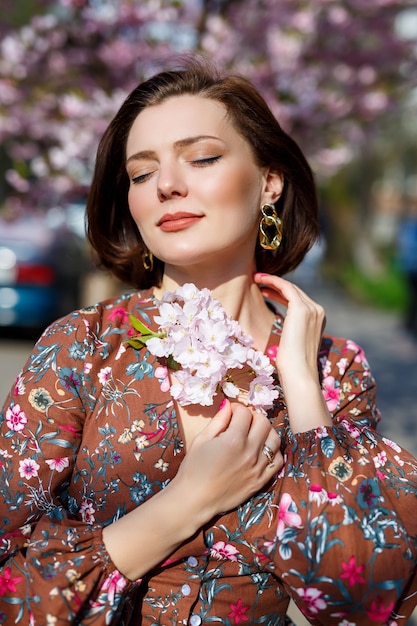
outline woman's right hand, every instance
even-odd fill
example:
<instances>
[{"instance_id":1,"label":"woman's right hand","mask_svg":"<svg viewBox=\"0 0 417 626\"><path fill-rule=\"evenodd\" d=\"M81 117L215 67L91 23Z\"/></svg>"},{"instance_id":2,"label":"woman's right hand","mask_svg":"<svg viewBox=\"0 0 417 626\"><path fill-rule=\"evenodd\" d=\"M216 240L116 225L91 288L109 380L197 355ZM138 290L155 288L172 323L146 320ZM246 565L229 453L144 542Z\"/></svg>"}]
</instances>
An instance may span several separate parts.
<instances>
[{"instance_id":1,"label":"woman's right hand","mask_svg":"<svg viewBox=\"0 0 417 626\"><path fill-rule=\"evenodd\" d=\"M226 401L223 406L207 425L194 439L175 477L165 487L139 506L103 529L103 539L110 555L119 571L132 580L138 579L173 553L178 546L189 538L216 515L230 510L244 502L271 480L284 464L280 449L280 439L265 416L237 403ZM274 458L272 464L263 450L266 445Z\"/></svg>"},{"instance_id":2,"label":"woman's right hand","mask_svg":"<svg viewBox=\"0 0 417 626\"><path fill-rule=\"evenodd\" d=\"M271 480L283 465L283 458L280 449L280 439L266 416L237 402L232 403L227 400L205 428L194 439L173 481L180 490L182 502L186 499L203 525L215 515L232 509L244 502ZM273 462L271 463L264 451L264 445L272 452Z\"/></svg>"}]
</instances>

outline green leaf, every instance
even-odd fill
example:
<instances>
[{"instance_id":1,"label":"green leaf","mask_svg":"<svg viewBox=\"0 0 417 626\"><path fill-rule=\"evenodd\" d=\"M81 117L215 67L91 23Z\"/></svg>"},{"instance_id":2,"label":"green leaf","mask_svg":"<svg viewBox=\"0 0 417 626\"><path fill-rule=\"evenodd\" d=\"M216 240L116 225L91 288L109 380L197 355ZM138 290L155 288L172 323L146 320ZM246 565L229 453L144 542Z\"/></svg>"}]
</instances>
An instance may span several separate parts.
<instances>
[{"instance_id":1,"label":"green leaf","mask_svg":"<svg viewBox=\"0 0 417 626\"><path fill-rule=\"evenodd\" d=\"M132 315L130 315L129 318L133 328L137 331L142 335L149 335L154 334L149 328L138 319Z\"/></svg>"},{"instance_id":2,"label":"green leaf","mask_svg":"<svg viewBox=\"0 0 417 626\"><path fill-rule=\"evenodd\" d=\"M125 342L134 348L139 350L145 346L146 345L146 341L142 341L139 337L135 337L128 340Z\"/></svg>"},{"instance_id":3,"label":"green leaf","mask_svg":"<svg viewBox=\"0 0 417 626\"><path fill-rule=\"evenodd\" d=\"M167 367L171 369L172 370L176 371L180 369L180 365L175 360L172 356L173 355L169 355L167 358Z\"/></svg>"}]
</instances>

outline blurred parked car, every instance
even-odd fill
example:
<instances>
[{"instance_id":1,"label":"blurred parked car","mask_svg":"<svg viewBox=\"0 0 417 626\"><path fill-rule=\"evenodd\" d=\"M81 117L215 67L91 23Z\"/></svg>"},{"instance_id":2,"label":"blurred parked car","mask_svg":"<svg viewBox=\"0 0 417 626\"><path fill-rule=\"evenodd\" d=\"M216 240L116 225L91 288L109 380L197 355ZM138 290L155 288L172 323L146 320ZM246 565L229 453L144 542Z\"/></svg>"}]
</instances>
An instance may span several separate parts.
<instances>
[{"instance_id":1,"label":"blurred parked car","mask_svg":"<svg viewBox=\"0 0 417 626\"><path fill-rule=\"evenodd\" d=\"M0 327L14 327L43 330L50 322L80 306L82 279L89 267L89 263L85 239L80 232L79 223L74 228L74 212L69 214L63 209L54 209L43 213L29 214L13 219L0 217Z\"/></svg>"}]
</instances>

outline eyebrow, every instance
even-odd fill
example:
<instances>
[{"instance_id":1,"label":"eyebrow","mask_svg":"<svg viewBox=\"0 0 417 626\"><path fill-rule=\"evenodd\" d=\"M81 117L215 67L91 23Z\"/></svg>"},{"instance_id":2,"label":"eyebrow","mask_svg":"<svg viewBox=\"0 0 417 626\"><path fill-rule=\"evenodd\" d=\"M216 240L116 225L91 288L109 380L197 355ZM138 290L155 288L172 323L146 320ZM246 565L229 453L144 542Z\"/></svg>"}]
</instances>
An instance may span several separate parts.
<instances>
[{"instance_id":1,"label":"eyebrow","mask_svg":"<svg viewBox=\"0 0 417 626\"><path fill-rule=\"evenodd\" d=\"M213 140L221 141L218 137L209 135L199 135L185 138L177 141L173 144L175 149L186 147L205 140ZM156 154L153 150L144 150L133 154L127 159L126 164L132 161L143 159L150 159L155 158Z\"/></svg>"}]
</instances>

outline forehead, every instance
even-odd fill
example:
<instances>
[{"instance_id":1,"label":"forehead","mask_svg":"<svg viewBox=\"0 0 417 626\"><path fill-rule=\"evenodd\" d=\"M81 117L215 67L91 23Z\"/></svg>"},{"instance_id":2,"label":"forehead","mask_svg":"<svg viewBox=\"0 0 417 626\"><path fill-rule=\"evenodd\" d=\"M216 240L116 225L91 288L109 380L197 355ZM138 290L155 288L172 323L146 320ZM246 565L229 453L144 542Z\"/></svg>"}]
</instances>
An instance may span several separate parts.
<instances>
[{"instance_id":1,"label":"forehead","mask_svg":"<svg viewBox=\"0 0 417 626\"><path fill-rule=\"evenodd\" d=\"M228 134L237 134L225 107L221 102L197 95L182 95L180 96L173 96L161 103L149 106L138 114L131 128L128 138L128 145L134 141L147 141L156 140L164 137L173 141L188 136L210 134L221 137Z\"/></svg>"}]
</instances>

